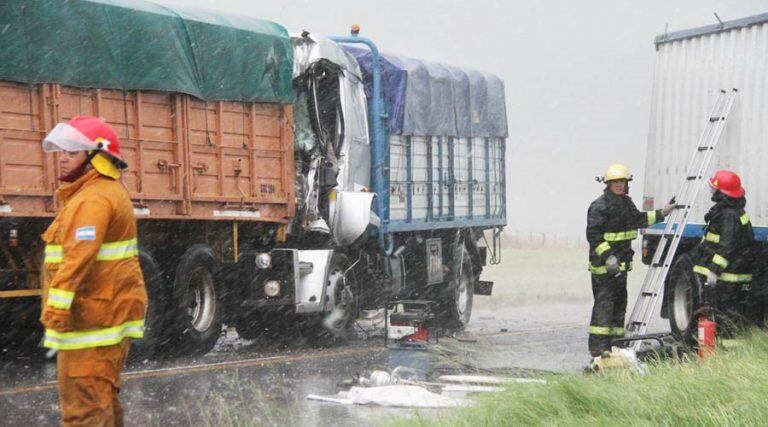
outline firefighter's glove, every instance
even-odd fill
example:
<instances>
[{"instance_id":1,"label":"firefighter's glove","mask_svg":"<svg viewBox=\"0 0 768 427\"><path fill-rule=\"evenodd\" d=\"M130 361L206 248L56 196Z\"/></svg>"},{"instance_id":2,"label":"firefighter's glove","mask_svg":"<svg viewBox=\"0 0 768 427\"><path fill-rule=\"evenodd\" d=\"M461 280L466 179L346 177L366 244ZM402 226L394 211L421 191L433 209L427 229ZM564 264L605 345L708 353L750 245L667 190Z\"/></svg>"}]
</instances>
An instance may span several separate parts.
<instances>
[{"instance_id":1,"label":"firefighter's glove","mask_svg":"<svg viewBox=\"0 0 768 427\"><path fill-rule=\"evenodd\" d=\"M666 217L674 210L678 208L677 204L673 203L672 203L665 205L662 209L662 214Z\"/></svg>"},{"instance_id":2,"label":"firefighter's glove","mask_svg":"<svg viewBox=\"0 0 768 427\"><path fill-rule=\"evenodd\" d=\"M68 310L64 310L48 306L44 307L41 317L41 322L45 328L59 332L68 332L72 330L70 318L70 313Z\"/></svg>"},{"instance_id":3,"label":"firefighter's glove","mask_svg":"<svg viewBox=\"0 0 768 427\"><path fill-rule=\"evenodd\" d=\"M606 259L606 263L605 265L607 273L611 275L618 275L620 272L620 266L617 257L613 255L611 255Z\"/></svg>"},{"instance_id":4,"label":"firefighter's glove","mask_svg":"<svg viewBox=\"0 0 768 427\"><path fill-rule=\"evenodd\" d=\"M718 278L717 274L716 274L710 270L706 272L706 277L705 286L713 286L717 283L718 279Z\"/></svg>"}]
</instances>

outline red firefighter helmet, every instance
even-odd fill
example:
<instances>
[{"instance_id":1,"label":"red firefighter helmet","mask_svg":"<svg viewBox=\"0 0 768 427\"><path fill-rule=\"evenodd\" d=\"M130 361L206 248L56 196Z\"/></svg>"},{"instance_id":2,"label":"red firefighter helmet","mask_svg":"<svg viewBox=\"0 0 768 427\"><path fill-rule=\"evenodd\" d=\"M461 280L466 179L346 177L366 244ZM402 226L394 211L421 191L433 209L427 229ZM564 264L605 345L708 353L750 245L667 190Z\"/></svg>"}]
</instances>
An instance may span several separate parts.
<instances>
[{"instance_id":1,"label":"red firefighter helmet","mask_svg":"<svg viewBox=\"0 0 768 427\"><path fill-rule=\"evenodd\" d=\"M120 151L120 142L116 132L109 124L97 117L89 116L76 116L67 123L58 123L43 141L43 149L48 152L57 151L98 151L107 155L119 169L127 168L127 163L122 159Z\"/></svg>"},{"instance_id":2,"label":"red firefighter helmet","mask_svg":"<svg viewBox=\"0 0 768 427\"><path fill-rule=\"evenodd\" d=\"M745 194L745 190L741 185L741 181L738 175L733 172L725 170L718 170L709 181L710 187L721 192L727 196L734 198L742 198Z\"/></svg>"}]
</instances>

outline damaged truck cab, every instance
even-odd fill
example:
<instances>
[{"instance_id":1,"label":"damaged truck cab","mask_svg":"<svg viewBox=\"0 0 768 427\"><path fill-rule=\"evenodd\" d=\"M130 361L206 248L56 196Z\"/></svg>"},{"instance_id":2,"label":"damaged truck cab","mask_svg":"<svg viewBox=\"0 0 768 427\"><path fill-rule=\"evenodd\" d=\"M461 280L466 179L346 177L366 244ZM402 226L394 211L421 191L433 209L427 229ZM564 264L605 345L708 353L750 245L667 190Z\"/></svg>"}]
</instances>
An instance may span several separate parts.
<instances>
[{"instance_id":1,"label":"damaged truck cab","mask_svg":"<svg viewBox=\"0 0 768 427\"><path fill-rule=\"evenodd\" d=\"M296 174L297 214L287 225L282 243L269 251L244 254L241 264L250 267L234 268L229 280L239 280L247 293L235 299L242 305L252 307L253 317L236 321L240 335L249 336L301 315L335 335L344 335L361 308L373 309L395 300L429 300L441 315L438 324L447 329L465 327L470 318L473 294L491 294L492 282L478 282L489 248L480 244L485 229L493 229L491 239L497 244L501 225L505 225L503 148L506 120L502 82L493 76L410 59L378 54L375 44L357 35L332 39L305 33L291 37L294 48L294 130ZM498 244L492 246L494 261L498 255ZM387 76L388 86L381 84L381 74Z\"/></svg>"}]
</instances>

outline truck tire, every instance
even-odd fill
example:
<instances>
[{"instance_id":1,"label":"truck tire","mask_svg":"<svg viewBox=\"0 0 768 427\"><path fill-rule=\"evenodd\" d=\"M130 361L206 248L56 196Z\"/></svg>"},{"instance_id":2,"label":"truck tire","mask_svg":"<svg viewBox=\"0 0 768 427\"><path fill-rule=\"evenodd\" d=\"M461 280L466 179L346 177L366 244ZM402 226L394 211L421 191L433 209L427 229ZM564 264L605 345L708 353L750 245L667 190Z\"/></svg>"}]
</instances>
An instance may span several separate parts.
<instances>
[{"instance_id":1,"label":"truck tire","mask_svg":"<svg viewBox=\"0 0 768 427\"><path fill-rule=\"evenodd\" d=\"M470 255L466 247L462 246L452 268L452 277L442 300L441 308L442 326L452 330L463 330L469 323L471 315L476 277L474 273Z\"/></svg>"},{"instance_id":2,"label":"truck tire","mask_svg":"<svg viewBox=\"0 0 768 427\"><path fill-rule=\"evenodd\" d=\"M169 304L168 294L163 286L159 267L150 251L140 247L139 252L139 260L148 296L148 304L145 319L144 339L134 340L132 344L132 351L142 355L150 355L160 350L162 345L168 341L167 324L167 319Z\"/></svg>"},{"instance_id":3,"label":"truck tire","mask_svg":"<svg viewBox=\"0 0 768 427\"><path fill-rule=\"evenodd\" d=\"M345 255L334 252L329 266L326 292L333 292L333 306L329 312L320 317L320 337L347 339L351 334L351 329L359 313L359 304L360 288L353 269L350 269L351 264Z\"/></svg>"},{"instance_id":4,"label":"truck tire","mask_svg":"<svg viewBox=\"0 0 768 427\"><path fill-rule=\"evenodd\" d=\"M696 328L696 321L694 315L700 306L700 291L702 284L698 275L692 271L693 265L693 260L690 254L684 254L677 259L670 271L666 286L670 287L669 296L669 322L672 333L679 339L686 342L695 342Z\"/></svg>"},{"instance_id":5,"label":"truck tire","mask_svg":"<svg viewBox=\"0 0 768 427\"><path fill-rule=\"evenodd\" d=\"M223 320L223 304L221 303L222 289L214 278L218 265L210 248L206 245L199 244L191 246L182 257L178 265L174 283L175 321L172 329L175 333L174 346L178 353L189 355L203 355L213 348L222 332Z\"/></svg>"}]
</instances>

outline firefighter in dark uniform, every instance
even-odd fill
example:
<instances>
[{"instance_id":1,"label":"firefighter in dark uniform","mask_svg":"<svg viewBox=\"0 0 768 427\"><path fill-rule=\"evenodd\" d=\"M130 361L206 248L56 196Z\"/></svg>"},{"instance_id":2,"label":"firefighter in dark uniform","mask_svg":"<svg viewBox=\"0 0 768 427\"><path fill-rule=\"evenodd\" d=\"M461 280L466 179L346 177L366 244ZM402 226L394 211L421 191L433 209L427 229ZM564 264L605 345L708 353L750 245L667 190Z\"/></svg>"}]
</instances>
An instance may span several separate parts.
<instances>
[{"instance_id":1,"label":"firefighter in dark uniform","mask_svg":"<svg viewBox=\"0 0 768 427\"><path fill-rule=\"evenodd\" d=\"M589 351L593 357L598 357L611 350L611 340L624 336L624 324L627 301L627 272L631 270L634 252L631 247L631 241L638 236L638 229L648 227L661 221L675 208L675 204L669 204L662 209L644 212L638 210L628 195L629 189L628 183L632 178L626 166L619 164L610 165L603 177L598 177L598 181L606 183L606 187L602 195L592 202L588 210L586 235L589 245L589 258L594 304L589 329Z\"/></svg>"},{"instance_id":2,"label":"firefighter in dark uniform","mask_svg":"<svg viewBox=\"0 0 768 427\"><path fill-rule=\"evenodd\" d=\"M736 312L735 304L742 290L748 290L752 281L752 249L754 245L754 236L749 216L744 209L746 203L745 192L738 175L730 171L720 170L708 181L712 192L712 199L715 203L704 217L706 223L705 234L695 253L696 261L692 271L702 276L702 280L709 289L714 289L715 305L719 311L731 314Z\"/></svg>"}]
</instances>

